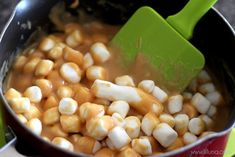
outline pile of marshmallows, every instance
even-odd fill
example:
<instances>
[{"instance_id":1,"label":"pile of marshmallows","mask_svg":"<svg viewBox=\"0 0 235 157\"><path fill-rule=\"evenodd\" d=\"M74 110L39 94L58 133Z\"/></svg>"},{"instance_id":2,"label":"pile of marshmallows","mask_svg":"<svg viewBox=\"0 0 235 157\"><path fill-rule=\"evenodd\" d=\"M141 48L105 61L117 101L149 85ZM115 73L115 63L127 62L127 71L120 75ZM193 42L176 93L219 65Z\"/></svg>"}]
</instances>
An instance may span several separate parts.
<instances>
[{"instance_id":1,"label":"pile of marshmallows","mask_svg":"<svg viewBox=\"0 0 235 157\"><path fill-rule=\"evenodd\" d=\"M73 49L79 41L79 32L73 31L68 36L65 41L66 44L58 43L49 36L40 42L39 49L48 54L48 59L32 59L28 61L26 57L22 56L17 60L14 68L20 68L25 72L31 71L36 76L41 76L46 77L36 80L35 85L28 88L22 93L12 88L5 92L5 97L21 121L33 132L38 135L42 134L43 125L51 126L57 136L52 139L44 138L46 140L62 148L69 150L74 150L74 145L78 145L82 152L89 154L97 154L104 148L108 151L117 151L125 156L126 152L142 155L150 155L158 152L160 147L162 152L169 151L193 143L199 138L213 132L209 131L212 127L217 110L217 106L221 104L223 99L221 95L216 89L207 72L203 70L195 80L191 83L186 92L170 96L156 85L152 80L143 80L136 85L131 77L127 75L117 77L113 83L106 80L107 76L106 68L93 64L106 62L111 56L109 51L103 43L95 43L90 47L90 52L84 55L77 50ZM76 92L68 86L58 87L56 94L60 98L58 104L50 95L54 83L46 78L54 68L59 66L59 75L70 84L78 84L82 78L94 82L89 90L84 90L84 93L93 95L97 101L78 103L82 96L75 99ZM50 102L46 108L45 112L40 111L35 104L39 104L45 98ZM55 62L57 58L64 58L65 62L60 65Z\"/></svg>"}]
</instances>

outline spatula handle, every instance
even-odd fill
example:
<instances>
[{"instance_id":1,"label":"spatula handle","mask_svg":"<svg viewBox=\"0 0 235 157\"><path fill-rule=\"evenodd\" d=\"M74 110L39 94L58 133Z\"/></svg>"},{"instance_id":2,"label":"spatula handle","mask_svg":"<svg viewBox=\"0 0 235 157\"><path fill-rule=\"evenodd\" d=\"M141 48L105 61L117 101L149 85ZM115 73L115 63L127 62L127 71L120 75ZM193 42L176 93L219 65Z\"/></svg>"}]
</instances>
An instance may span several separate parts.
<instances>
[{"instance_id":1,"label":"spatula handle","mask_svg":"<svg viewBox=\"0 0 235 157\"><path fill-rule=\"evenodd\" d=\"M167 18L167 22L175 29L186 39L188 40L192 37L194 28L197 23L206 12L215 4L217 0L189 0L189 1L186 5L181 11L174 15L170 16Z\"/></svg>"}]
</instances>

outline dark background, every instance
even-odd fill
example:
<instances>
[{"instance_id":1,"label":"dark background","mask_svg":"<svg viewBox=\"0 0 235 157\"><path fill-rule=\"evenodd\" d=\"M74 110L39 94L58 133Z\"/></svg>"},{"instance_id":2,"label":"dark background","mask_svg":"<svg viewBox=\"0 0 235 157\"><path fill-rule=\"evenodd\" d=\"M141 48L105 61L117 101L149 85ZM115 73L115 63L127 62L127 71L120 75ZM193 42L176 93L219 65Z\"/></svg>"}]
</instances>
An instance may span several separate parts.
<instances>
[{"instance_id":1,"label":"dark background","mask_svg":"<svg viewBox=\"0 0 235 157\"><path fill-rule=\"evenodd\" d=\"M235 30L235 0L218 0L217 4L215 6L225 17L233 27ZM17 3L20 0L0 0L0 32L1 32L14 7Z\"/></svg>"}]
</instances>

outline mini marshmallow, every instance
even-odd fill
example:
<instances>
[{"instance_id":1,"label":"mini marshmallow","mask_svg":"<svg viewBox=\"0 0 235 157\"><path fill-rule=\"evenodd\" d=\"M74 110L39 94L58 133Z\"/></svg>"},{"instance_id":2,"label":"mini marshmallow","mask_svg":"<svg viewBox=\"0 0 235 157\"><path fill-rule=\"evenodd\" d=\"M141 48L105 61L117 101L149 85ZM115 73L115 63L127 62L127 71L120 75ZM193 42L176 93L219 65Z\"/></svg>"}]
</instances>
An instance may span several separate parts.
<instances>
[{"instance_id":1,"label":"mini marshmallow","mask_svg":"<svg viewBox=\"0 0 235 157\"><path fill-rule=\"evenodd\" d=\"M133 149L138 153L142 155L150 155L152 154L152 150L150 141L146 138L138 138L140 139L136 139L132 140L132 143L131 144Z\"/></svg>"},{"instance_id":2,"label":"mini marshmallow","mask_svg":"<svg viewBox=\"0 0 235 157\"><path fill-rule=\"evenodd\" d=\"M34 134L39 135L41 134L42 130L42 124L40 120L36 118L29 120L26 124L26 125Z\"/></svg>"},{"instance_id":3,"label":"mini marshmallow","mask_svg":"<svg viewBox=\"0 0 235 157\"><path fill-rule=\"evenodd\" d=\"M114 127L114 123L113 119L109 116L101 116L103 117L99 117L93 118L86 123L86 126L87 132L89 136L94 138L98 140L102 140L103 139L107 136L109 131Z\"/></svg>"},{"instance_id":4,"label":"mini marshmallow","mask_svg":"<svg viewBox=\"0 0 235 157\"><path fill-rule=\"evenodd\" d=\"M113 113L112 116L112 118L114 122L115 126L117 126L124 127L126 123L125 122L125 121L122 116L118 113Z\"/></svg>"},{"instance_id":5,"label":"mini marshmallow","mask_svg":"<svg viewBox=\"0 0 235 157\"><path fill-rule=\"evenodd\" d=\"M105 113L104 106L92 103L87 102L87 103L82 104L79 109L79 115L81 119L83 122L86 121L90 120L91 118L100 117L104 116Z\"/></svg>"},{"instance_id":6,"label":"mini marshmallow","mask_svg":"<svg viewBox=\"0 0 235 157\"><path fill-rule=\"evenodd\" d=\"M20 122L23 122L21 123L26 124L28 120L23 116L25 115L19 114L16 115Z\"/></svg>"},{"instance_id":7,"label":"mini marshmallow","mask_svg":"<svg viewBox=\"0 0 235 157\"><path fill-rule=\"evenodd\" d=\"M57 90L57 92L56 92L59 98L67 98L65 97L69 98L73 97L74 94L72 89L68 86L60 86Z\"/></svg>"},{"instance_id":8,"label":"mini marshmallow","mask_svg":"<svg viewBox=\"0 0 235 157\"><path fill-rule=\"evenodd\" d=\"M163 90L156 86L155 86L152 92L152 95L158 99L161 103L164 103L168 98L168 97L167 93L163 91Z\"/></svg>"},{"instance_id":9,"label":"mini marshmallow","mask_svg":"<svg viewBox=\"0 0 235 157\"><path fill-rule=\"evenodd\" d=\"M198 77L197 78L200 83L205 83L211 81L211 78L206 70L202 70L198 75Z\"/></svg>"},{"instance_id":10,"label":"mini marshmallow","mask_svg":"<svg viewBox=\"0 0 235 157\"><path fill-rule=\"evenodd\" d=\"M86 136L82 137L80 137L76 143L77 146L81 152L88 154L93 154L97 152L97 151L101 149L102 145L101 147L101 143L93 138Z\"/></svg>"},{"instance_id":11,"label":"mini marshmallow","mask_svg":"<svg viewBox=\"0 0 235 157\"><path fill-rule=\"evenodd\" d=\"M201 87L200 85L198 91L203 94L205 94L210 93L215 91L215 87L213 83L204 83L206 84L202 84Z\"/></svg>"},{"instance_id":12,"label":"mini marshmallow","mask_svg":"<svg viewBox=\"0 0 235 157\"><path fill-rule=\"evenodd\" d=\"M215 92L208 93L206 96L206 98L210 101L212 105L217 106L221 103L223 98L222 98L221 94L217 91L213 91Z\"/></svg>"},{"instance_id":13,"label":"mini marshmallow","mask_svg":"<svg viewBox=\"0 0 235 157\"><path fill-rule=\"evenodd\" d=\"M83 60L84 58L83 68L86 69L93 65L94 65L94 61L90 53L87 53L85 54Z\"/></svg>"},{"instance_id":14,"label":"mini marshmallow","mask_svg":"<svg viewBox=\"0 0 235 157\"><path fill-rule=\"evenodd\" d=\"M51 143L61 148L66 150L73 151L74 149L74 147L72 143L66 139L61 137L55 137L52 141Z\"/></svg>"},{"instance_id":15,"label":"mini marshmallow","mask_svg":"<svg viewBox=\"0 0 235 157\"><path fill-rule=\"evenodd\" d=\"M40 102L42 98L42 94L41 89L37 86L30 86L32 87L28 87L25 91L23 95L24 95L24 96L29 98L30 102L34 103L38 103Z\"/></svg>"},{"instance_id":16,"label":"mini marshmallow","mask_svg":"<svg viewBox=\"0 0 235 157\"><path fill-rule=\"evenodd\" d=\"M59 103L56 97L51 95L52 96L50 96L46 99L44 104L43 105L43 109L45 110L55 107L57 107Z\"/></svg>"},{"instance_id":17,"label":"mini marshmallow","mask_svg":"<svg viewBox=\"0 0 235 157\"><path fill-rule=\"evenodd\" d=\"M130 143L131 141L131 140L127 133L126 132L122 127L117 126L115 127L111 130L109 131L108 136L108 137L113 144L115 148L119 150Z\"/></svg>"},{"instance_id":18,"label":"mini marshmallow","mask_svg":"<svg viewBox=\"0 0 235 157\"><path fill-rule=\"evenodd\" d=\"M52 70L54 65L54 61L53 63L52 61L47 59L44 59L40 61L37 65L35 71L35 75L38 76L47 76Z\"/></svg>"},{"instance_id":19,"label":"mini marshmallow","mask_svg":"<svg viewBox=\"0 0 235 157\"><path fill-rule=\"evenodd\" d=\"M209 100L201 94L200 93L196 93L193 97L191 101L192 104L198 111L199 112L203 114L205 114L208 110L211 104Z\"/></svg>"},{"instance_id":20,"label":"mini marshmallow","mask_svg":"<svg viewBox=\"0 0 235 157\"><path fill-rule=\"evenodd\" d=\"M154 113L150 112L148 113L144 116L142 120L141 127L142 131L148 136L152 136L151 135L155 127L160 123L158 119Z\"/></svg>"},{"instance_id":21,"label":"mini marshmallow","mask_svg":"<svg viewBox=\"0 0 235 157\"><path fill-rule=\"evenodd\" d=\"M171 114L172 114L176 113L182 110L183 98L181 95L174 95L176 96L171 96L168 100L168 109Z\"/></svg>"},{"instance_id":22,"label":"mini marshmallow","mask_svg":"<svg viewBox=\"0 0 235 157\"><path fill-rule=\"evenodd\" d=\"M123 86L130 86L134 87L135 85L134 81L132 77L128 75L124 75L122 76L116 77L115 80L115 84Z\"/></svg>"},{"instance_id":23,"label":"mini marshmallow","mask_svg":"<svg viewBox=\"0 0 235 157\"><path fill-rule=\"evenodd\" d=\"M94 44L93 44L90 49L91 54L95 62L99 63L103 63L107 61L111 56L109 51L103 43L98 42Z\"/></svg>"},{"instance_id":24,"label":"mini marshmallow","mask_svg":"<svg viewBox=\"0 0 235 157\"><path fill-rule=\"evenodd\" d=\"M60 123L63 130L68 133L77 133L81 131L81 121L78 115L73 115L69 116L67 115L64 115L60 116Z\"/></svg>"},{"instance_id":25,"label":"mini marshmallow","mask_svg":"<svg viewBox=\"0 0 235 157\"><path fill-rule=\"evenodd\" d=\"M173 128L175 125L175 121L174 117L169 114L168 114L164 113L166 114L161 114L159 117L160 122L162 123L166 123Z\"/></svg>"},{"instance_id":26,"label":"mini marshmallow","mask_svg":"<svg viewBox=\"0 0 235 157\"><path fill-rule=\"evenodd\" d=\"M140 127L141 125L140 121L137 117L133 116L128 116L130 117L125 118L125 127L124 127L127 133L131 139L133 139L139 137L140 131Z\"/></svg>"},{"instance_id":27,"label":"mini marshmallow","mask_svg":"<svg viewBox=\"0 0 235 157\"><path fill-rule=\"evenodd\" d=\"M88 80L93 81L95 81L97 79L103 80L107 79L107 72L103 67L99 66L90 66L87 70L86 72L86 76Z\"/></svg>"},{"instance_id":28,"label":"mini marshmallow","mask_svg":"<svg viewBox=\"0 0 235 157\"><path fill-rule=\"evenodd\" d=\"M60 71L61 76L68 82L71 83L76 83L80 82L82 73L80 69L75 63L69 62L67 63L65 63L61 66Z\"/></svg>"},{"instance_id":29,"label":"mini marshmallow","mask_svg":"<svg viewBox=\"0 0 235 157\"><path fill-rule=\"evenodd\" d=\"M205 124L201 118L194 118L190 120L188 126L189 131L194 134L196 135L200 135L205 129Z\"/></svg>"},{"instance_id":30,"label":"mini marshmallow","mask_svg":"<svg viewBox=\"0 0 235 157\"><path fill-rule=\"evenodd\" d=\"M179 113L183 113L188 115L190 119L196 117L198 115L198 111L197 110L193 105L189 103L185 103L182 108L182 111Z\"/></svg>"},{"instance_id":31,"label":"mini marshmallow","mask_svg":"<svg viewBox=\"0 0 235 157\"><path fill-rule=\"evenodd\" d=\"M168 124L164 123L161 123L154 129L153 134L154 138L164 147L165 147L165 148L170 146L170 145L174 143L178 136L177 132L174 131Z\"/></svg>"},{"instance_id":32,"label":"mini marshmallow","mask_svg":"<svg viewBox=\"0 0 235 157\"><path fill-rule=\"evenodd\" d=\"M39 87L41 89L42 95L43 97L47 97L51 94L53 87L52 83L50 83L52 82L46 79L38 79L35 81L35 85Z\"/></svg>"},{"instance_id":33,"label":"mini marshmallow","mask_svg":"<svg viewBox=\"0 0 235 157\"><path fill-rule=\"evenodd\" d=\"M90 90L89 88L78 85L79 87L76 89L72 88L74 92L74 96L73 96L75 100L76 100L79 105L83 104L84 103L93 101L93 95Z\"/></svg>"},{"instance_id":34,"label":"mini marshmallow","mask_svg":"<svg viewBox=\"0 0 235 157\"><path fill-rule=\"evenodd\" d=\"M62 129L60 124L58 123L57 123L52 126L48 127L51 134L55 136L63 137L67 137L69 135L67 133L62 130L64 129Z\"/></svg>"},{"instance_id":35,"label":"mini marshmallow","mask_svg":"<svg viewBox=\"0 0 235 157\"><path fill-rule=\"evenodd\" d=\"M60 117L60 113L59 112L58 107L55 107L51 108L47 110L43 113L42 120L43 124L47 125L51 125L56 123L59 122Z\"/></svg>"},{"instance_id":36,"label":"mini marshmallow","mask_svg":"<svg viewBox=\"0 0 235 157\"><path fill-rule=\"evenodd\" d=\"M6 93L4 95L7 101L9 102L11 99L16 98L20 98L21 97L21 93L14 89L15 88L11 88L9 89L8 89Z\"/></svg>"},{"instance_id":37,"label":"mini marshmallow","mask_svg":"<svg viewBox=\"0 0 235 157\"><path fill-rule=\"evenodd\" d=\"M179 136L182 136L188 129L189 117L185 114L177 114L175 117L175 129Z\"/></svg>"},{"instance_id":38,"label":"mini marshmallow","mask_svg":"<svg viewBox=\"0 0 235 157\"><path fill-rule=\"evenodd\" d=\"M13 110L18 114L20 114L28 112L30 109L30 105L31 107L30 101L29 99L24 97L19 97L21 98L15 98L11 99L11 101L9 102Z\"/></svg>"},{"instance_id":39,"label":"mini marshmallow","mask_svg":"<svg viewBox=\"0 0 235 157\"><path fill-rule=\"evenodd\" d=\"M196 142L198 138L196 138L198 137L193 134L189 132L186 132L183 136L183 140L186 145Z\"/></svg>"},{"instance_id":40,"label":"mini marshmallow","mask_svg":"<svg viewBox=\"0 0 235 157\"><path fill-rule=\"evenodd\" d=\"M51 49L48 53L48 57L51 59L56 60L60 58L62 56L63 52L63 47L57 45Z\"/></svg>"},{"instance_id":41,"label":"mini marshmallow","mask_svg":"<svg viewBox=\"0 0 235 157\"><path fill-rule=\"evenodd\" d=\"M30 107L29 111L28 111L24 113L24 117L28 119L29 120L35 118L39 118L41 115L41 113L37 107L33 105L30 105Z\"/></svg>"},{"instance_id":42,"label":"mini marshmallow","mask_svg":"<svg viewBox=\"0 0 235 157\"><path fill-rule=\"evenodd\" d=\"M128 103L124 101L120 101L122 100L118 101L115 101L111 103L108 109L107 113L111 115L114 113L118 113L124 118L126 117L127 113L128 113L130 108Z\"/></svg>"},{"instance_id":43,"label":"mini marshmallow","mask_svg":"<svg viewBox=\"0 0 235 157\"><path fill-rule=\"evenodd\" d=\"M71 98L62 98L59 103L59 112L62 114L67 115L71 115L75 113L77 109L78 105L76 101Z\"/></svg>"},{"instance_id":44,"label":"mini marshmallow","mask_svg":"<svg viewBox=\"0 0 235 157\"><path fill-rule=\"evenodd\" d=\"M69 47L66 47L63 49L64 55L63 54L65 61L76 63L78 66L82 66L83 64L83 54L79 51L76 50Z\"/></svg>"},{"instance_id":45,"label":"mini marshmallow","mask_svg":"<svg viewBox=\"0 0 235 157\"><path fill-rule=\"evenodd\" d=\"M148 93L152 93L155 87L155 85L154 81L150 80L145 80L141 81L138 85L138 89L139 88Z\"/></svg>"},{"instance_id":46,"label":"mini marshmallow","mask_svg":"<svg viewBox=\"0 0 235 157\"><path fill-rule=\"evenodd\" d=\"M45 38L41 41L39 45L39 49L43 51L47 51L46 52L50 50L54 47L55 43L56 42L52 39L48 37Z\"/></svg>"},{"instance_id":47,"label":"mini marshmallow","mask_svg":"<svg viewBox=\"0 0 235 157\"><path fill-rule=\"evenodd\" d=\"M151 111L157 114L158 116L163 110L163 105L152 96L148 94L137 88L132 87L128 86L120 86L107 81L97 80L93 83L93 84L91 88L92 93L97 97L99 98L106 99L112 101L122 100L127 102L130 106L138 112L143 115Z\"/></svg>"},{"instance_id":48,"label":"mini marshmallow","mask_svg":"<svg viewBox=\"0 0 235 157\"><path fill-rule=\"evenodd\" d=\"M69 44L69 46L74 48L75 47L81 44L82 40L83 40L81 32L79 30L75 30L73 31L66 37L65 41L68 46Z\"/></svg>"},{"instance_id":49,"label":"mini marshmallow","mask_svg":"<svg viewBox=\"0 0 235 157\"><path fill-rule=\"evenodd\" d=\"M207 130L211 129L213 126L214 122L213 121L209 116L205 115L201 115L197 118L201 118L203 121Z\"/></svg>"},{"instance_id":50,"label":"mini marshmallow","mask_svg":"<svg viewBox=\"0 0 235 157\"><path fill-rule=\"evenodd\" d=\"M22 69L24 65L25 65L27 61L27 57L23 56L21 56L17 57L17 59L15 61L14 65L14 69L18 69L16 70L21 69Z\"/></svg>"},{"instance_id":51,"label":"mini marshmallow","mask_svg":"<svg viewBox=\"0 0 235 157\"><path fill-rule=\"evenodd\" d=\"M23 71L25 73L34 73L35 69L36 68L38 64L41 60L39 57L35 57L33 58L27 62L24 66Z\"/></svg>"},{"instance_id":52,"label":"mini marshmallow","mask_svg":"<svg viewBox=\"0 0 235 157\"><path fill-rule=\"evenodd\" d=\"M212 118L215 117L215 116L217 112L217 108L214 106L212 104L207 112L207 115Z\"/></svg>"}]
</instances>

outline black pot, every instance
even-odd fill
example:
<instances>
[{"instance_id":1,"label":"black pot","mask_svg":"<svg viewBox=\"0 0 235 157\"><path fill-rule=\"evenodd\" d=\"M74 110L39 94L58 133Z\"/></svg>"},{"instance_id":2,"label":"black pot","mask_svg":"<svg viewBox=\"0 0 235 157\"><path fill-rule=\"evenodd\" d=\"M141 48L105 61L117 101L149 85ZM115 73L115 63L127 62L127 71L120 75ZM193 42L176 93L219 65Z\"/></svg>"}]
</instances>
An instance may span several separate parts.
<instances>
[{"instance_id":1,"label":"black pot","mask_svg":"<svg viewBox=\"0 0 235 157\"><path fill-rule=\"evenodd\" d=\"M171 152L160 155L163 156L189 156L192 151L195 150L209 149L211 150L224 149L227 139L227 137L234 123L235 117L235 78L235 63L233 58L233 54L235 51L235 34L231 27L221 14L214 9L211 9L199 22L196 27L193 38L190 42L200 50L204 55L206 59L206 65L211 71L217 79L219 84L223 87L227 102L230 106L228 121L224 124L224 128L216 133L199 140L195 143ZM25 152L37 152L34 154L43 156L70 157L78 157L78 154L73 153L62 150L46 142L33 134L23 125L19 121L6 101L3 96L3 82L12 61L19 49L23 47L30 34L35 31L38 26L44 26L48 21L47 16L50 10L59 0L42 0L38 1L26 0L22 0L17 5L0 38L0 62L1 68L0 73L1 83L1 94L0 103L4 106L7 123L12 129L20 142L19 146L20 148L22 142ZM179 1L162 0L149 2L137 0L133 2L131 1L119 1L115 0L111 2L102 0L104 3L99 3L101 0L93 1L83 0L81 3L81 7L85 8L89 13L111 23L122 23L139 7L143 5L149 5L156 9L159 13L165 17L178 11L186 4L187 0ZM31 25L30 27L22 27L22 24L27 24L29 20ZM77 12L73 10L75 15Z\"/></svg>"}]
</instances>

